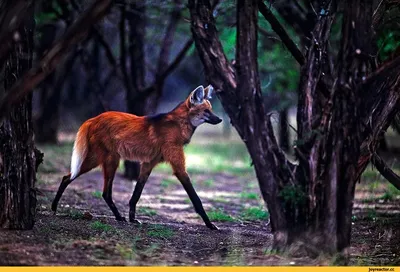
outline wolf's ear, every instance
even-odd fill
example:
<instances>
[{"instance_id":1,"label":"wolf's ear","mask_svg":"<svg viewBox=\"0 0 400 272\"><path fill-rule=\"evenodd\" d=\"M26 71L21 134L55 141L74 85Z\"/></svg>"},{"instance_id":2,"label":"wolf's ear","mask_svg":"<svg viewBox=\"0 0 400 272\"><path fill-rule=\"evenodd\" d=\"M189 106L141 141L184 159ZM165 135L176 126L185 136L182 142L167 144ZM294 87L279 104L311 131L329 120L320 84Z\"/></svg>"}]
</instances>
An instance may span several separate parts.
<instances>
[{"instance_id":1,"label":"wolf's ear","mask_svg":"<svg viewBox=\"0 0 400 272\"><path fill-rule=\"evenodd\" d=\"M212 85L210 85L206 87L205 90L205 99L210 100L212 99L212 96L214 92L214 89Z\"/></svg>"},{"instance_id":2,"label":"wolf's ear","mask_svg":"<svg viewBox=\"0 0 400 272\"><path fill-rule=\"evenodd\" d=\"M200 84L190 95L190 103L194 105L197 105L203 103L205 93L204 91L204 87L201 85Z\"/></svg>"}]
</instances>

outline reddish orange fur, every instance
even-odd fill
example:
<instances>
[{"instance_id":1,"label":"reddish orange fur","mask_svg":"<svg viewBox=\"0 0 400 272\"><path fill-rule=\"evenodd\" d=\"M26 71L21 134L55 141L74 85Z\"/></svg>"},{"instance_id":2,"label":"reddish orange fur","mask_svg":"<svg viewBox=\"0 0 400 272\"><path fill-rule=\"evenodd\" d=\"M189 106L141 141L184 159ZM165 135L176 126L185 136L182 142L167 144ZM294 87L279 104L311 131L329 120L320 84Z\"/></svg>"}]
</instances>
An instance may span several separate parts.
<instances>
[{"instance_id":1,"label":"reddish orange fur","mask_svg":"<svg viewBox=\"0 0 400 272\"><path fill-rule=\"evenodd\" d=\"M205 98L202 103L194 105L190 100L193 92L187 99L170 112L159 117L143 116L137 116L132 114L112 111L103 113L84 122L78 132L76 142L76 149L83 153L82 164L77 177L100 165L103 169L104 183L103 196L118 220L124 220L116 208L111 197L113 179L121 158L141 162L141 170L135 190L130 203L131 207L130 220L134 220L136 204L146 181L152 170L157 164L163 161L170 163L174 173L187 191L197 211L203 218L207 226L215 228L209 220L202 207L201 202L190 183L190 179L186 171L183 148L190 140L196 127L192 125L191 121L202 116L206 110L211 111L211 103ZM55 212L59 200L64 190L72 181L69 175L64 177L52 207ZM204 90L207 98L208 87Z\"/></svg>"},{"instance_id":2,"label":"reddish orange fur","mask_svg":"<svg viewBox=\"0 0 400 272\"><path fill-rule=\"evenodd\" d=\"M186 100L157 123L152 123L148 116L138 116L131 114L120 112L108 111L88 120L81 126L80 130L87 132L88 141L87 145L88 155L84 161L82 166L96 166L123 158L143 162L153 162L154 160L161 162L163 157L167 162L171 162L170 157L177 158L181 156L179 149L189 142L195 129L189 122L189 114L194 114L206 108L211 109L211 105L208 101L194 108L190 108L187 100ZM179 158L180 162L174 162L174 164L184 164L184 158Z\"/></svg>"}]
</instances>

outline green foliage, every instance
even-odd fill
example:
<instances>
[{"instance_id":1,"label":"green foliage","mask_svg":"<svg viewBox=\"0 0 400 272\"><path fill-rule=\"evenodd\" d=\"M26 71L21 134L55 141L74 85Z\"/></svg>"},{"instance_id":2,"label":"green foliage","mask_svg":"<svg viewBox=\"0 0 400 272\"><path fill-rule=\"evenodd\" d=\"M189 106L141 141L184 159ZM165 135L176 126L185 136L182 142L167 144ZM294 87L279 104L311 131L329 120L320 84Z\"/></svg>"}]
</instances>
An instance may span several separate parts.
<instances>
[{"instance_id":1,"label":"green foliage","mask_svg":"<svg viewBox=\"0 0 400 272\"><path fill-rule=\"evenodd\" d=\"M148 229L147 234L148 236L156 238L161 238L165 239L170 238L173 236L174 236L174 232L171 228L161 225L153 225Z\"/></svg>"},{"instance_id":2,"label":"green foliage","mask_svg":"<svg viewBox=\"0 0 400 272\"><path fill-rule=\"evenodd\" d=\"M166 189L167 188L174 184L175 181L171 179L167 179L169 178L165 179L162 180L160 185L164 188Z\"/></svg>"},{"instance_id":3,"label":"green foliage","mask_svg":"<svg viewBox=\"0 0 400 272\"><path fill-rule=\"evenodd\" d=\"M95 230L103 232L108 232L114 229L113 228L111 225L110 225L103 223L99 221L96 221L94 222L90 225L93 230Z\"/></svg>"},{"instance_id":4,"label":"green foliage","mask_svg":"<svg viewBox=\"0 0 400 272\"><path fill-rule=\"evenodd\" d=\"M382 199L386 201L390 201L394 199L398 196L400 195L400 190L399 190L394 186L391 184L389 184L385 192L381 198Z\"/></svg>"},{"instance_id":5,"label":"green foliage","mask_svg":"<svg viewBox=\"0 0 400 272\"><path fill-rule=\"evenodd\" d=\"M379 59L384 60L388 58L400 45L400 31L397 25L395 28L394 28L390 26L388 27L383 29L379 34L380 34L378 40L377 39L378 53Z\"/></svg>"},{"instance_id":6,"label":"green foliage","mask_svg":"<svg viewBox=\"0 0 400 272\"><path fill-rule=\"evenodd\" d=\"M244 219L245 220L255 221L258 220L264 220L268 218L270 214L261 207L248 207L250 208L245 208L242 212L240 217Z\"/></svg>"},{"instance_id":7,"label":"green foliage","mask_svg":"<svg viewBox=\"0 0 400 272\"><path fill-rule=\"evenodd\" d=\"M271 50L259 49L259 54L260 72L261 84L263 92L266 93L270 90L280 93L292 92L296 90L298 85L299 77L299 68L296 61L293 57L283 46L280 42L276 42L278 43L273 44Z\"/></svg>"},{"instance_id":8,"label":"green foliage","mask_svg":"<svg viewBox=\"0 0 400 272\"><path fill-rule=\"evenodd\" d=\"M94 191L93 193L92 191L92 196L94 196L96 198L100 198L101 200L103 193L100 191Z\"/></svg>"},{"instance_id":9,"label":"green foliage","mask_svg":"<svg viewBox=\"0 0 400 272\"><path fill-rule=\"evenodd\" d=\"M134 257L134 253L133 249L126 246L118 243L115 248L118 253L119 251L119 253L123 259L128 260L132 259Z\"/></svg>"},{"instance_id":10,"label":"green foliage","mask_svg":"<svg viewBox=\"0 0 400 272\"><path fill-rule=\"evenodd\" d=\"M372 192L373 192L377 189L379 188L380 184L380 182L378 181L374 181L368 184L368 189Z\"/></svg>"},{"instance_id":11,"label":"green foliage","mask_svg":"<svg viewBox=\"0 0 400 272\"><path fill-rule=\"evenodd\" d=\"M214 209L208 212L209 219L212 221L227 222L232 222L236 220L228 214L222 209L221 208L219 209Z\"/></svg>"},{"instance_id":12,"label":"green foliage","mask_svg":"<svg viewBox=\"0 0 400 272\"><path fill-rule=\"evenodd\" d=\"M74 143L70 142L69 143L65 143L54 145L55 144L47 145L38 145L39 150L41 150L44 154L43 163L39 165L38 170L39 173L58 173L61 171L68 171L69 169L71 156L72 152L73 144Z\"/></svg>"},{"instance_id":13,"label":"green foliage","mask_svg":"<svg viewBox=\"0 0 400 272\"><path fill-rule=\"evenodd\" d=\"M303 204L306 198L305 194L301 187L297 185L285 185L287 186L283 187L279 194L279 196L283 198L284 201L288 204L294 205L298 205Z\"/></svg>"},{"instance_id":14,"label":"green foliage","mask_svg":"<svg viewBox=\"0 0 400 272\"><path fill-rule=\"evenodd\" d=\"M375 209L373 209L369 208L368 210L367 208L367 218L371 220L375 221L377 217L377 213Z\"/></svg>"},{"instance_id":15,"label":"green foliage","mask_svg":"<svg viewBox=\"0 0 400 272\"><path fill-rule=\"evenodd\" d=\"M79 219L83 219L84 218L84 214L80 211L75 209L73 209L69 210L69 213L68 213L71 218L75 220Z\"/></svg>"},{"instance_id":16,"label":"green foliage","mask_svg":"<svg viewBox=\"0 0 400 272\"><path fill-rule=\"evenodd\" d=\"M189 145L185 149L187 160L188 170L193 173L215 172L213 173L227 172L240 175L251 173L254 171L250 163L250 157L243 143L209 143L205 144Z\"/></svg>"},{"instance_id":17,"label":"green foliage","mask_svg":"<svg viewBox=\"0 0 400 272\"><path fill-rule=\"evenodd\" d=\"M51 8L47 8L44 12L43 10L40 12L35 14L35 21L38 26L48 23L58 20L59 16L59 14L62 14L62 10L60 6L58 1L52 0L46 0L46 2L51 2Z\"/></svg>"},{"instance_id":18,"label":"green foliage","mask_svg":"<svg viewBox=\"0 0 400 272\"><path fill-rule=\"evenodd\" d=\"M226 197L220 196L218 196L213 199L215 202L224 203L229 203L229 199Z\"/></svg>"},{"instance_id":19,"label":"green foliage","mask_svg":"<svg viewBox=\"0 0 400 272\"><path fill-rule=\"evenodd\" d=\"M185 147L186 162L187 168L189 173L193 174L197 173L201 174L208 173L219 173L223 172L243 176L241 175L254 173L254 169L251 165L250 157L245 146L242 142L221 142L217 143L213 142L208 142L206 143L199 143L197 144L193 143ZM169 165L164 163L165 164L160 164L156 167L156 171L166 172L170 173L171 169ZM195 184L195 183L192 179L192 183Z\"/></svg>"},{"instance_id":20,"label":"green foliage","mask_svg":"<svg viewBox=\"0 0 400 272\"><path fill-rule=\"evenodd\" d=\"M259 198L259 195L257 193L251 192L241 192L240 194L240 198L242 199L255 200Z\"/></svg>"},{"instance_id":21,"label":"green foliage","mask_svg":"<svg viewBox=\"0 0 400 272\"><path fill-rule=\"evenodd\" d=\"M152 216L157 215L157 212L155 210L148 207L139 207L138 210L139 213L147 216Z\"/></svg>"},{"instance_id":22,"label":"green foliage","mask_svg":"<svg viewBox=\"0 0 400 272\"><path fill-rule=\"evenodd\" d=\"M215 180L209 179L208 179L203 182L204 186L209 188L213 187L215 182L213 181Z\"/></svg>"}]
</instances>

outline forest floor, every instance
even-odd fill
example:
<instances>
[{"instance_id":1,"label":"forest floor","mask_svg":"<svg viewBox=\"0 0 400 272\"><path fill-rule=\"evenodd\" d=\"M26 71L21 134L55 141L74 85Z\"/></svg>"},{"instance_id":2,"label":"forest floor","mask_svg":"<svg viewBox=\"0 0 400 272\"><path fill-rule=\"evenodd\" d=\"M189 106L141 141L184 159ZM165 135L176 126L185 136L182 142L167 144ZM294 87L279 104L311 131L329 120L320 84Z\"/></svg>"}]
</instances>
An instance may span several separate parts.
<instances>
[{"instance_id":1,"label":"forest floor","mask_svg":"<svg viewBox=\"0 0 400 272\"><path fill-rule=\"evenodd\" d=\"M151 174L138 205L137 218L142 221L141 225L115 221L113 215L102 198L102 170L97 169L77 179L66 190L62 198L56 216L51 212L50 207L62 177L68 172L73 142L65 141L58 145L38 146L45 153L44 162L39 169L37 185L38 193L37 220L33 229L28 231L0 231L0 265L113 265L162 266L166 265L217 266L333 265L335 261L322 255L312 259L304 257L296 249L284 254L278 254L271 250L272 237L269 222L269 215L261 199L255 175L245 148L240 141L213 135L209 137L196 136L186 149L188 172L210 218L221 230L215 231L207 229L193 209L189 199L179 182L173 177L168 165L160 165ZM350 265L400 265L400 192L390 185L369 167L357 188L354 209ZM128 203L135 183L122 178L122 164L115 178L112 198L120 211L128 218ZM390 165L400 170L400 162L392 158Z\"/></svg>"}]
</instances>

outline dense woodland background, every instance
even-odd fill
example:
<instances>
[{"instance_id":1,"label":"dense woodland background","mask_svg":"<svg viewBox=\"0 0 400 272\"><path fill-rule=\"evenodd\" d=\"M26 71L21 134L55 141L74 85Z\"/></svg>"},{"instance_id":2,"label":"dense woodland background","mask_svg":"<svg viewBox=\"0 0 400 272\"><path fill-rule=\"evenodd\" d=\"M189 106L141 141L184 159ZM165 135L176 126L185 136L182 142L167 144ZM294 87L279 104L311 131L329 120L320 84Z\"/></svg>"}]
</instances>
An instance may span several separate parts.
<instances>
[{"instance_id":1,"label":"dense woodland background","mask_svg":"<svg viewBox=\"0 0 400 272\"><path fill-rule=\"evenodd\" d=\"M0 233L5 249L0 246L0 253L11 260L8 264L49 264L46 253L54 252L60 264L178 264L181 255L183 264L194 264L196 254L184 251L200 232L202 242L194 248L202 253L202 265L251 264L271 265L280 264L399 264L399 207L400 185L398 156L400 145L400 0L315 1L201 0L136 1L22 0L5 0L0 2L0 38L1 94L0 163L2 171L0 178L0 227L7 229L31 229L33 240L24 240L18 231L10 235ZM143 204L148 205L142 210L149 222L139 229L113 222L98 196L100 192L92 181L101 179L100 171L90 175L67 194L61 218L50 215L49 206L61 177L68 171L73 138L82 122L105 111L114 110L146 115L170 111L196 87L211 84L217 89L212 109L224 120L221 126L200 128L187 150L189 173L193 171L195 187L203 191L213 221L221 221L222 231L218 234L206 232L191 216L190 204L177 193L177 199L167 199L180 187L170 184L167 167L160 166ZM121 162L117 188L114 192L117 205L124 207L131 192L132 180L138 176L138 163ZM44 246L37 258L25 258L32 243ZM75 258L87 246L93 254L80 260ZM74 227L75 221L93 232L84 233ZM97 246L105 253L111 251L109 258L94 254ZM24 250L16 252L11 243L23 243ZM380 251L375 248L383 239L385 249ZM187 240L177 241L179 235L187 235ZM47 243L51 238L59 241L57 245ZM134 243L123 236L138 237ZM232 263L229 258L240 259L240 263ZM88 239L94 235L99 239L95 241ZM61 250L69 253L61 258ZM175 208L175 202L184 208ZM57 225L69 226L64 230Z\"/></svg>"}]
</instances>

